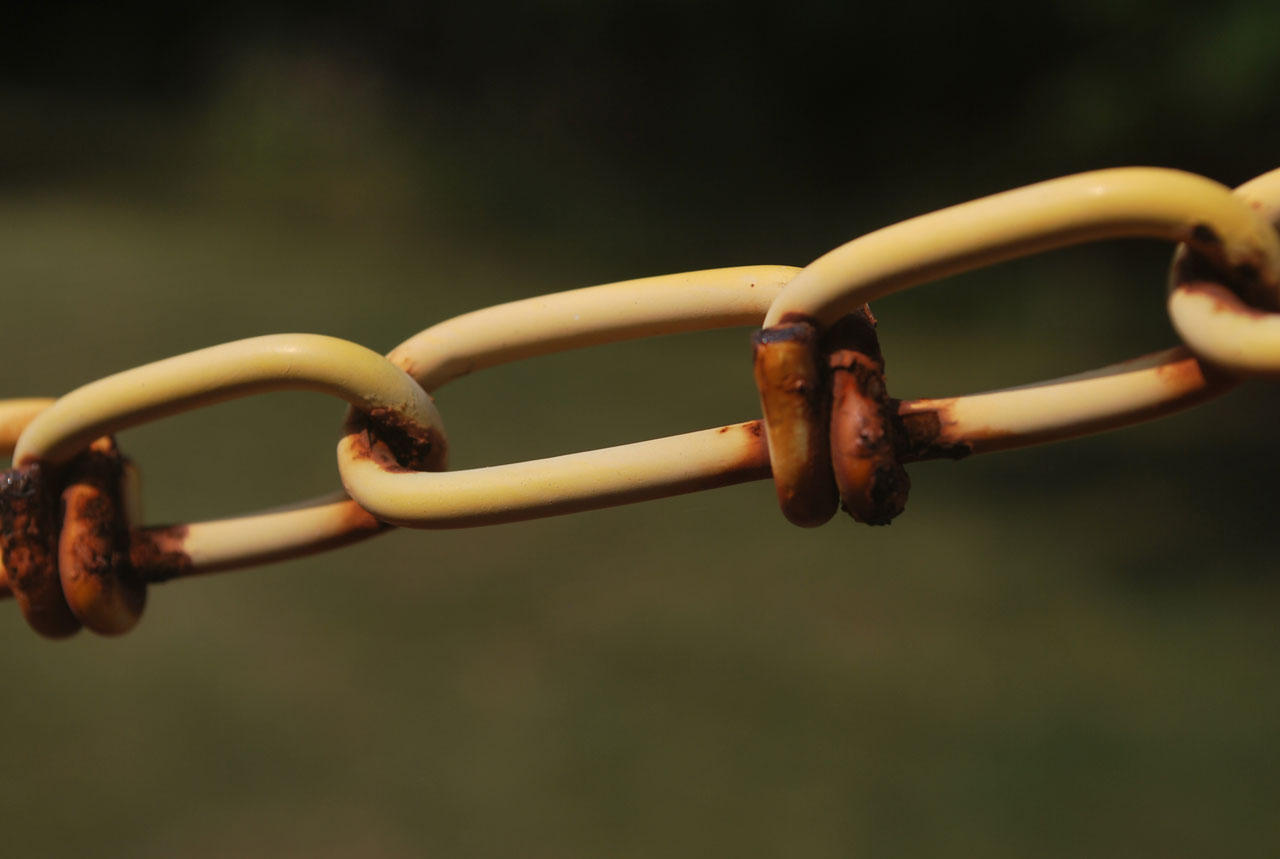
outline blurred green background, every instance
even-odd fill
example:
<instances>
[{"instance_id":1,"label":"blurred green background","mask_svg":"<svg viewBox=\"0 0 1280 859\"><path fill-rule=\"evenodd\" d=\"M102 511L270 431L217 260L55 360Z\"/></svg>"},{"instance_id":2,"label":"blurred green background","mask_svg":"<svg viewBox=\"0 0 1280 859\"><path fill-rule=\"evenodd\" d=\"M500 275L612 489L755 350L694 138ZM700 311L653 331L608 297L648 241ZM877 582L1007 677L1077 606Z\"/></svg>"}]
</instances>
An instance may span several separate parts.
<instances>
[{"instance_id":1,"label":"blurred green background","mask_svg":"<svg viewBox=\"0 0 1280 859\"><path fill-rule=\"evenodd\" d=\"M5 751L0 757L0 850L11 856L992 856L1273 855L1280 842L1280 626L1274 520L1276 389L1252 383L1195 413L1059 446L914 467L909 510L892 528L868 529L841 519L813 532L787 526L766 483L565 518L468 531L395 533L321 557L156 587L140 628L120 640L41 641L3 605ZM504 300L649 274L750 263L802 264L859 233L941 206L1082 169L1133 164L1176 166L1234 184L1280 164L1280 6L1266 2L1071 2L1046 5L544 1L515 5L228 3L147 11L114 5L30 4L10 12L0 72L0 274L5 300L3 396L55 395L116 370L230 339L290 330L338 335L384 351L434 321ZM1168 246L1128 241L1059 252L921 288L877 305L892 392L901 397L969 392L1067 374L1175 343L1161 300ZM557 454L756 417L745 329L614 346L527 362L470 377L439 393L457 468ZM223 405L122 434L121 443L142 467L150 522L209 518L285 502L336 486L332 449L342 405L294 393Z\"/></svg>"}]
</instances>

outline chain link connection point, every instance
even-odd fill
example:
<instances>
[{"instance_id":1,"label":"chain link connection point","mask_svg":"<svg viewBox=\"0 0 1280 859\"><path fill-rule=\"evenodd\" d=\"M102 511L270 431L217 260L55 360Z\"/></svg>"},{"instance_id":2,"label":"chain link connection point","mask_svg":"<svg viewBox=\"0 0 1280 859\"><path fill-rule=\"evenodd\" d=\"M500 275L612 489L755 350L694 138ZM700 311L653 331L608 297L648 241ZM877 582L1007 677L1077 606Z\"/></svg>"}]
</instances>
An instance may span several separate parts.
<instances>
[{"instance_id":1,"label":"chain link connection point","mask_svg":"<svg viewBox=\"0 0 1280 859\"><path fill-rule=\"evenodd\" d=\"M827 521L841 503L859 521L882 524L901 512L910 482L901 464L1049 443L1168 415L1224 393L1245 376L1280 377L1280 169L1230 191L1212 180L1175 170L1123 167L1056 179L924 215L857 238L802 268L753 266L665 275L524 299L446 320L411 337L384 358L357 344L317 335L273 335L212 347L100 379L61 398L0 401L0 447L14 454L16 467L0 476L0 598L12 595L36 630L62 638L83 624L108 635L130 628L143 608L146 582L283 560L342 546L400 525L421 528L466 527L569 513L773 477L786 518L809 527ZM1167 307L1183 346L1065 378L966 396L891 400L884 385L884 364L866 303L918 284L1052 248L1121 236L1158 237L1178 243ZM764 419L531 462L444 472L445 437L428 391L475 370L599 343L764 322L752 348ZM231 397L283 389L321 390L352 405L338 448L339 475L348 491L252 514L190 524L134 527L131 470L104 435Z\"/></svg>"},{"instance_id":2,"label":"chain link connection point","mask_svg":"<svg viewBox=\"0 0 1280 859\"><path fill-rule=\"evenodd\" d=\"M896 405L889 398L885 380L885 366L876 331L876 320L866 305L842 318L825 335L823 345L829 376L831 410L830 431L831 463L843 507L855 521L870 525L887 525L904 511L911 483L909 477L898 456Z\"/></svg>"}]
</instances>

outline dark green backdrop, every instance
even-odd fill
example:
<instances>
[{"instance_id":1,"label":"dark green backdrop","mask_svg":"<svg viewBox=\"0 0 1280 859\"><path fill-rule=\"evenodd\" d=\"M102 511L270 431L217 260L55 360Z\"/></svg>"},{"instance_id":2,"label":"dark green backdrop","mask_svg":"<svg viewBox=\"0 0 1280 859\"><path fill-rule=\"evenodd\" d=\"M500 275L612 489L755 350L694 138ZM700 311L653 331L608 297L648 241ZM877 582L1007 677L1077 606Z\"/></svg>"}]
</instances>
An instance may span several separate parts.
<instances>
[{"instance_id":1,"label":"dark green backdrop","mask_svg":"<svg viewBox=\"0 0 1280 859\"><path fill-rule=\"evenodd\" d=\"M475 531L400 532L323 557L155 588L143 624L125 639L47 643L28 632L13 605L0 606L5 748L0 757L0 851L13 856L997 856L1270 855L1280 843L1277 638L1275 388L1253 383L1190 415L1055 447L916 467L909 511L887 530L838 521L814 532L788 527L764 483L634 507ZM360 6L234 2L163 10L36 4L8 13L0 74L0 277L5 297L0 396L54 395L116 370L229 339L289 330L336 334L383 351L436 320L503 300L649 274L746 263L802 263L869 229L962 200L1078 170L1135 164L1181 167L1233 184L1279 165L1280 6L1269 3L1076 2L1051 4L561 3ZM957 394L1074 372L1175 343L1160 301L1169 247L1132 241L1061 252L921 288L876 306L894 394ZM438 396L459 468L602 446L756 417L746 330L606 347L467 377ZM149 521L204 518L277 504L336 485L332 450L342 406L312 395L278 395L217 407L123 434L119 441L143 468Z\"/></svg>"}]
</instances>

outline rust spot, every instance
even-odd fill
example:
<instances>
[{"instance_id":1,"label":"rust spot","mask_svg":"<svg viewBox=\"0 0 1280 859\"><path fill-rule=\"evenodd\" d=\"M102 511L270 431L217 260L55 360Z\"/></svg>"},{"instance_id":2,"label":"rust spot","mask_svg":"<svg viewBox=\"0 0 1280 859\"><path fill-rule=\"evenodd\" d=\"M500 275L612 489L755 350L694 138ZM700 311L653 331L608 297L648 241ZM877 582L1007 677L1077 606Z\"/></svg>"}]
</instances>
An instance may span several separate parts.
<instances>
[{"instance_id":1,"label":"rust spot","mask_svg":"<svg viewBox=\"0 0 1280 859\"><path fill-rule=\"evenodd\" d=\"M373 435L364 417L360 414L355 421L355 430L349 437L351 441L351 454L354 459L373 461L383 470L389 473L410 473L415 471L399 464L387 445Z\"/></svg>"},{"instance_id":2,"label":"rust spot","mask_svg":"<svg viewBox=\"0 0 1280 859\"><path fill-rule=\"evenodd\" d=\"M443 469L445 460L445 444L442 435L434 428L424 428L395 411L382 406L361 414L359 425L365 438L368 457L382 460L373 453L382 445L395 465L387 470L420 471L434 471ZM357 449L357 455L366 455L366 451Z\"/></svg>"},{"instance_id":3,"label":"rust spot","mask_svg":"<svg viewBox=\"0 0 1280 859\"><path fill-rule=\"evenodd\" d=\"M72 611L85 626L98 633L108 635L122 634L132 628L140 617L146 602L146 585L136 574L129 556L130 540L121 493L125 461L109 436L94 441L88 450L78 456L68 465L66 484L62 494L63 522L58 541L58 566L63 593Z\"/></svg>"},{"instance_id":4,"label":"rust spot","mask_svg":"<svg viewBox=\"0 0 1280 859\"><path fill-rule=\"evenodd\" d=\"M738 442L741 446L735 449L737 458L734 465L722 473L705 479L698 479L692 486L707 488L735 483L742 480L767 479L771 474L769 451L762 420L754 420L723 427L718 430L719 434L738 434Z\"/></svg>"},{"instance_id":5,"label":"rust spot","mask_svg":"<svg viewBox=\"0 0 1280 859\"><path fill-rule=\"evenodd\" d=\"M0 549L12 592L29 624L40 634L54 638L66 637L78 630L80 625L64 598L58 574L54 549L57 533L57 499L52 471L38 462L5 471L0 478Z\"/></svg>"},{"instance_id":6,"label":"rust spot","mask_svg":"<svg viewBox=\"0 0 1280 859\"><path fill-rule=\"evenodd\" d=\"M1192 290L1197 285L1219 285L1239 297L1245 306L1250 310L1280 311L1276 296L1278 285L1266 283L1261 274L1262 270L1257 262L1261 257L1261 252L1255 249L1245 255L1246 259L1228 268L1216 255L1191 250L1178 256L1174 268L1174 279L1179 289ZM1232 312L1241 313L1240 309L1223 307Z\"/></svg>"},{"instance_id":7,"label":"rust spot","mask_svg":"<svg viewBox=\"0 0 1280 859\"><path fill-rule=\"evenodd\" d=\"M131 563L140 578L148 582L161 582L187 574L192 570L193 564L184 547L189 529L187 525L172 525L137 529L131 535L129 550Z\"/></svg>"},{"instance_id":8,"label":"rust spot","mask_svg":"<svg viewBox=\"0 0 1280 859\"><path fill-rule=\"evenodd\" d=\"M857 521L873 525L887 525L904 510L910 486L910 478L900 463L894 438L895 424L884 378L884 362L875 331L875 321L866 306L836 322L823 340L830 372L831 402L830 444L832 466L844 509Z\"/></svg>"},{"instance_id":9,"label":"rust spot","mask_svg":"<svg viewBox=\"0 0 1280 859\"><path fill-rule=\"evenodd\" d=\"M1170 388L1181 390L1189 390L1206 387L1211 380L1215 382L1226 381L1229 377L1191 355L1180 360L1171 361L1157 365L1154 369L1157 377Z\"/></svg>"},{"instance_id":10,"label":"rust spot","mask_svg":"<svg viewBox=\"0 0 1280 859\"><path fill-rule=\"evenodd\" d=\"M345 516L345 526L342 540L348 540L347 534L362 532L380 533L394 529L395 526L377 519L373 515L352 500Z\"/></svg>"},{"instance_id":11,"label":"rust spot","mask_svg":"<svg viewBox=\"0 0 1280 859\"><path fill-rule=\"evenodd\" d=\"M904 402L895 400L891 402L891 419L895 427L895 440L901 461L917 461L935 459L961 459L972 453L972 445L948 437L946 426L938 410L918 411L904 411Z\"/></svg>"}]
</instances>

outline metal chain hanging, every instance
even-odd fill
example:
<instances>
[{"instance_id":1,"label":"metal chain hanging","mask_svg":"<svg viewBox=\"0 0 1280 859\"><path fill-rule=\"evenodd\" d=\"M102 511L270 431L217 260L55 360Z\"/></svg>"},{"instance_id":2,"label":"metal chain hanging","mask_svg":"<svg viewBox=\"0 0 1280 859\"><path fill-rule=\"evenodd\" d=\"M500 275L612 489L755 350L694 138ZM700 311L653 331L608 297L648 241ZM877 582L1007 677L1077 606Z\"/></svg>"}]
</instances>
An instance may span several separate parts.
<instances>
[{"instance_id":1,"label":"metal chain hanging","mask_svg":"<svg viewBox=\"0 0 1280 859\"><path fill-rule=\"evenodd\" d=\"M1280 377L1280 169L1231 190L1206 178L1169 169L1125 168L1081 174L1013 190L904 221L853 240L803 267L751 266L660 276L542 296L483 309L428 327L383 357L353 342L311 334L270 335L214 346L102 378L56 399L0 400L0 444L14 459L0 480L0 597L12 595L32 627L50 638L68 636L84 626L103 634L121 634L138 622L150 583L199 573L245 567L336 548L395 527L468 527L583 511L773 477L784 516L800 526L822 525L842 506L861 523L886 524L903 510L910 483L904 464L1052 442L1167 415L1222 394L1243 377ZM1124 236L1157 237L1179 244L1169 279L1167 310L1184 345L1083 374L1001 391L942 399L897 400L889 396L869 301L964 271L1068 245ZM521 463L447 472L447 436L430 392L464 375L496 365L608 342L724 327L755 325L754 370L764 418L667 438ZM156 527L139 523L137 473L116 447L111 434L170 415L250 394L288 389L325 392L350 403L336 455L344 491L247 516Z\"/></svg>"}]
</instances>

